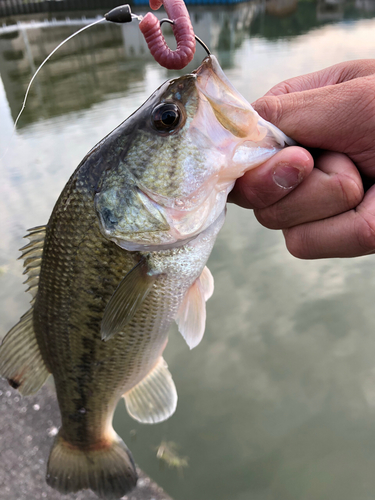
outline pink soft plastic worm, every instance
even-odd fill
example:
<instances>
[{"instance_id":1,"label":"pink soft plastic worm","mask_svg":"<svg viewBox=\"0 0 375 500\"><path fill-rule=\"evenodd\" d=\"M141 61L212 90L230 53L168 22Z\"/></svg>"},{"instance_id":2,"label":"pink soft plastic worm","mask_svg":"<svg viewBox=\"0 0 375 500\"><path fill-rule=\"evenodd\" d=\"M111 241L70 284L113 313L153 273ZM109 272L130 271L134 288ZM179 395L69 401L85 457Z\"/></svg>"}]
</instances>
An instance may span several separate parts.
<instances>
[{"instance_id":1,"label":"pink soft plastic worm","mask_svg":"<svg viewBox=\"0 0 375 500\"><path fill-rule=\"evenodd\" d=\"M160 25L159 21L154 14L148 13L142 20L139 25L140 29L144 36L151 54L159 64L168 69L182 69L193 59L195 51L195 37L193 29L187 9L183 0L150 0L150 5L152 9L156 10L163 4L169 18L174 21L173 29L177 44L177 49L173 51L168 46L161 31Z\"/></svg>"}]
</instances>

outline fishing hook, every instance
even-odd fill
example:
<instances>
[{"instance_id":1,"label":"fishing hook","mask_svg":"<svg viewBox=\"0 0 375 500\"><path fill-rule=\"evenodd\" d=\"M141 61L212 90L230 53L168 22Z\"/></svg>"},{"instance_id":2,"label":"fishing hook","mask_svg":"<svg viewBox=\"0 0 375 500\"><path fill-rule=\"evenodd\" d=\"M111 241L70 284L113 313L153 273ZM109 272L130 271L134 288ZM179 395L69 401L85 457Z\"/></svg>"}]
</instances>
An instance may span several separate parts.
<instances>
[{"instance_id":1,"label":"fishing hook","mask_svg":"<svg viewBox=\"0 0 375 500\"><path fill-rule=\"evenodd\" d=\"M208 47L198 36L194 34L196 41L203 47L209 57L211 54L211 53ZM174 25L175 24L173 20L167 18L163 18L165 19L160 20L160 26L165 23L170 23L168 24Z\"/></svg>"}]
</instances>

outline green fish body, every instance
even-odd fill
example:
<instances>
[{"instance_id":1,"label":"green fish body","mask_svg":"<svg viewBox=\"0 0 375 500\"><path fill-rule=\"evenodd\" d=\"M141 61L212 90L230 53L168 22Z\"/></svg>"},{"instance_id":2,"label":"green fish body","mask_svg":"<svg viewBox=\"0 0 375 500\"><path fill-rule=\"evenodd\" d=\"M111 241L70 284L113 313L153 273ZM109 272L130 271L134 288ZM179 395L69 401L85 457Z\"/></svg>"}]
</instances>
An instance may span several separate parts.
<instances>
[{"instance_id":1,"label":"green fish body","mask_svg":"<svg viewBox=\"0 0 375 500\"><path fill-rule=\"evenodd\" d=\"M226 197L236 179L248 169L257 166L291 141L271 125L264 122L227 81L216 60L211 56L192 74L167 82L155 92L145 104L94 148L77 168L58 199L47 226L35 228L27 235L31 242L22 249L31 292L34 296L32 307L6 336L0 349L0 374L24 395L32 394L42 386L49 374L53 374L62 420L62 425L51 451L47 469L47 483L63 493L89 488L102 498L119 499L136 485L137 475L129 450L112 428L112 417L118 401L123 396L130 416L144 423L160 422L172 415L177 405L177 391L162 355L171 323L175 321L190 348L195 347L203 336L206 316L205 303L213 291L213 279L206 265L217 235L224 221Z\"/></svg>"}]
</instances>

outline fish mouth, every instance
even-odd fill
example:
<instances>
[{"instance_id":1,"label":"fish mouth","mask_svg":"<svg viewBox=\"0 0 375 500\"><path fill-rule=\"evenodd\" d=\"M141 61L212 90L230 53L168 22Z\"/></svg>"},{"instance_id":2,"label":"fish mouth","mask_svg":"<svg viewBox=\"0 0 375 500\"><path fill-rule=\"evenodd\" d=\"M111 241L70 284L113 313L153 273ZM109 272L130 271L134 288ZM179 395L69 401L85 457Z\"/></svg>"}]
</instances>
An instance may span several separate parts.
<instances>
[{"instance_id":1,"label":"fish mouth","mask_svg":"<svg viewBox=\"0 0 375 500\"><path fill-rule=\"evenodd\" d=\"M244 97L234 88L222 70L215 56L211 55L205 59L197 70L192 73L196 75L196 87L198 91L209 103L213 111L216 118L221 125L234 136L241 139L244 138L258 142L264 138L267 133L267 129L258 125L259 116Z\"/></svg>"},{"instance_id":2,"label":"fish mouth","mask_svg":"<svg viewBox=\"0 0 375 500\"><path fill-rule=\"evenodd\" d=\"M141 251L143 252L166 251L179 248L188 244L193 245L197 241L207 236L215 238L224 223L226 212L226 207L225 203L215 218L213 218L198 231L196 231L184 238L178 237L175 236L172 242L162 242L155 244L150 243L148 244L140 244L136 242L131 242L120 239L110 238L120 247L129 251Z\"/></svg>"},{"instance_id":3,"label":"fish mouth","mask_svg":"<svg viewBox=\"0 0 375 500\"><path fill-rule=\"evenodd\" d=\"M266 121L255 111L251 105L236 89L227 78L220 66L215 56L211 55L204 59L201 65L193 73L196 79L196 88L202 101L209 105L213 114L222 127L230 134L232 139L236 143L236 147L245 145L245 149L251 147L258 147L269 151L278 148L293 145L297 145L295 141L288 137L280 130L271 123ZM252 167L259 165L262 161ZM263 161L268 158L263 157Z\"/></svg>"}]
</instances>

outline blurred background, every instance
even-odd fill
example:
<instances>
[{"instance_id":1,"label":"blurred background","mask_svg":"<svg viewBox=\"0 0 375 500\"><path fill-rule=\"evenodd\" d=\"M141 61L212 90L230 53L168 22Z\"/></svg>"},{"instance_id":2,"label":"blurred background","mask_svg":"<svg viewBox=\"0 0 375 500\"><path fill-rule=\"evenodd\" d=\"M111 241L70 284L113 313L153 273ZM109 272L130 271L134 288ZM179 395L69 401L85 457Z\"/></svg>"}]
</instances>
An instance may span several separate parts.
<instances>
[{"instance_id":1,"label":"blurred background","mask_svg":"<svg viewBox=\"0 0 375 500\"><path fill-rule=\"evenodd\" d=\"M203 342L191 352L174 327L165 355L180 395L176 414L166 422L155 426L139 425L128 416L121 400L115 415L114 426L132 450L137 464L177 500L373 500L375 487L375 257L312 261L299 261L288 254L281 234L259 226L251 212L229 205L227 220L208 263L215 279L215 292L207 305L207 326ZM84 155L143 102L163 81L185 72L170 72L158 66L150 56L136 21L122 26L105 23L92 27L63 46L44 67L34 83L16 133L12 132L29 80L43 59L64 39L117 4L112 1L61 1L23 2L0 0L0 338L28 308L29 297L24 291L21 261L16 261L27 228L46 223L61 190ZM371 58L375 53L375 0L256 0L248 3L188 4L195 31L215 54L231 82L251 102L281 80L350 59ZM185 73L197 67L205 54L200 47ZM147 4L132 5L133 13L144 14L149 10ZM172 31L166 26L164 30L169 46L173 46Z\"/></svg>"}]
</instances>

